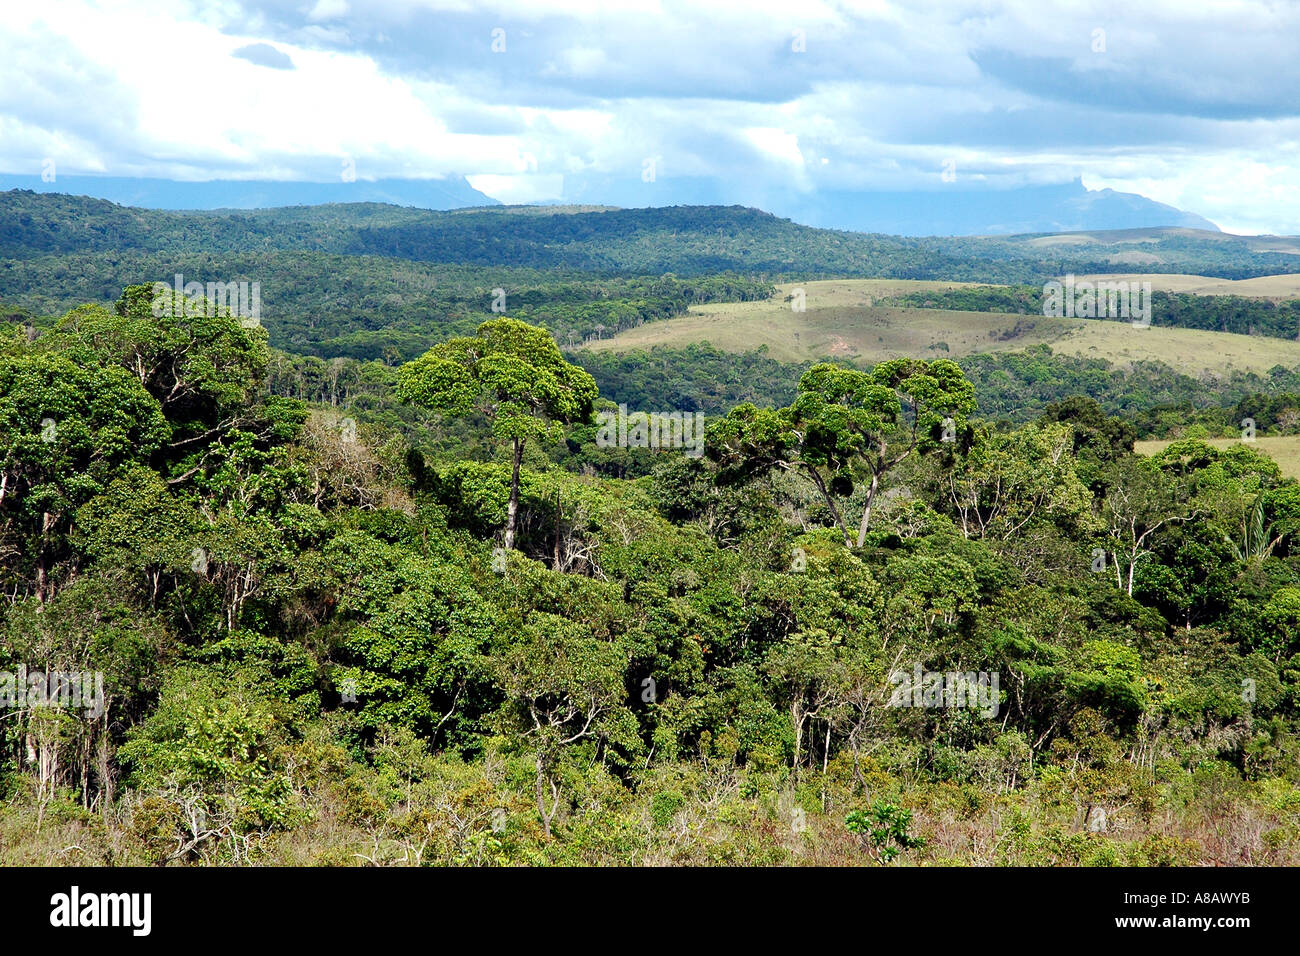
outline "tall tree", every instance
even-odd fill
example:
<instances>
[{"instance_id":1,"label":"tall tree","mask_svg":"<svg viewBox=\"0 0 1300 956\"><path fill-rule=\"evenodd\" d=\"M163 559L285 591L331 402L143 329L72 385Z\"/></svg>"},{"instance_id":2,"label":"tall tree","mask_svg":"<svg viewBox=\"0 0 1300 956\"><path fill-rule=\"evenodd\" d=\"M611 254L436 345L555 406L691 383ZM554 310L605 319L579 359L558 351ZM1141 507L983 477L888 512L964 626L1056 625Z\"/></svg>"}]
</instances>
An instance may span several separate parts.
<instances>
[{"instance_id":1,"label":"tall tree","mask_svg":"<svg viewBox=\"0 0 1300 956\"><path fill-rule=\"evenodd\" d=\"M504 541L506 550L514 547L518 513L520 464L527 440L558 442L563 434L563 424L588 421L598 392L594 379L584 370L565 361L548 330L512 318L484 321L474 337L457 337L439 345L399 370L398 397L447 414L462 414L477 409L490 420L495 437L511 442L512 472Z\"/></svg>"},{"instance_id":2,"label":"tall tree","mask_svg":"<svg viewBox=\"0 0 1300 956\"><path fill-rule=\"evenodd\" d=\"M739 406L711 430L710 455L723 464L724 474L750 476L775 468L801 472L813 482L840 529L847 547L855 542L836 498L848 499L859 482L868 483L856 540L858 548L865 543L874 504L884 475L918 449L933 448L946 439L955 440L975 402L973 387L953 361L900 359L877 364L869 373L828 363L815 365L802 376L793 405L775 412L760 410L749 404Z\"/></svg>"},{"instance_id":3,"label":"tall tree","mask_svg":"<svg viewBox=\"0 0 1300 956\"><path fill-rule=\"evenodd\" d=\"M47 600L60 583L51 579L51 570L66 554L66 536L75 510L102 490L125 463L146 461L170 434L157 402L122 368L76 364L57 354L37 354L0 359L0 566L20 567L20 577L30 570L35 586L24 580L16 586L4 585L8 591L33 591L41 602ZM7 543L16 542L15 554L9 556Z\"/></svg>"}]
</instances>

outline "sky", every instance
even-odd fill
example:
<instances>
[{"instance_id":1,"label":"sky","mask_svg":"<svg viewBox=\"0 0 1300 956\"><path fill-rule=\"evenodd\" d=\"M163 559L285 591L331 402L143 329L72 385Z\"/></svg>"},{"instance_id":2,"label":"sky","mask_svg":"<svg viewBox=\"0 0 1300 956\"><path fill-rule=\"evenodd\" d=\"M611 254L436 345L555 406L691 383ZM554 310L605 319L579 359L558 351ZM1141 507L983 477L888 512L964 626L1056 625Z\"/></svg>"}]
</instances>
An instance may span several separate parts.
<instances>
[{"instance_id":1,"label":"sky","mask_svg":"<svg viewBox=\"0 0 1300 956\"><path fill-rule=\"evenodd\" d=\"M1170 0L1077 3L1036 0L919 2L515 0L216 0L44 0L0 6L0 171L206 179L335 180L466 176L474 187L509 204L560 200L580 181L703 179L802 193L1016 186L1071 181L1140 194L1207 217L1229 232L1300 235L1300 0Z\"/></svg>"}]
</instances>

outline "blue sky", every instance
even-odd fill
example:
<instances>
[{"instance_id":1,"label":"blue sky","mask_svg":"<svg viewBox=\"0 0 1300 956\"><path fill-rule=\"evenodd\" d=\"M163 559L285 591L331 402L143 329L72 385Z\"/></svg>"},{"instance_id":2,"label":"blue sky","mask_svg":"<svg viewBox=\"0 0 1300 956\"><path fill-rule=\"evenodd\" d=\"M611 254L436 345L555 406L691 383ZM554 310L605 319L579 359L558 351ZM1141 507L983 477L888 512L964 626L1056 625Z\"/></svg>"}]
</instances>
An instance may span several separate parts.
<instances>
[{"instance_id":1,"label":"blue sky","mask_svg":"<svg viewBox=\"0 0 1300 956\"><path fill-rule=\"evenodd\" d=\"M349 169L360 179L466 175L477 188L508 203L559 200L580 181L692 178L747 184L757 198L770 191L903 190L1064 182L1081 176L1088 187L1130 191L1201 214L1233 232L1300 233L1300 3L1199 0L1107 3L981 2L685 2L298 0L239 2L41 0L0 11L0 171L189 178L338 180Z\"/></svg>"}]
</instances>

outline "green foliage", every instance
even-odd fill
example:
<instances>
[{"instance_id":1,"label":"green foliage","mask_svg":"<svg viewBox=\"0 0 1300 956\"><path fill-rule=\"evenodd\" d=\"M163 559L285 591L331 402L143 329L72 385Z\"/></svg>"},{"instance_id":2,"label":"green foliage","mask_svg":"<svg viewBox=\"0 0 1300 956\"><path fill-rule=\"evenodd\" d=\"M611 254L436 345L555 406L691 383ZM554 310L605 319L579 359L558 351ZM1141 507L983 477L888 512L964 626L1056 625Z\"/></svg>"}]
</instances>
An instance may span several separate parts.
<instances>
[{"instance_id":1,"label":"green foliage","mask_svg":"<svg viewBox=\"0 0 1300 956\"><path fill-rule=\"evenodd\" d=\"M909 850L923 849L926 841L909 833L913 816L911 812L893 804L877 801L868 810L855 810L846 817L845 823L849 831L859 835L864 847L876 863L882 865L890 863L902 853Z\"/></svg>"},{"instance_id":2,"label":"green foliage","mask_svg":"<svg viewBox=\"0 0 1300 956\"><path fill-rule=\"evenodd\" d=\"M801 377L795 403L774 413L743 404L709 429L709 454L724 470L724 480L744 479L776 469L799 470L812 480L849 546L854 539L835 499L851 497L856 483L866 480L868 488L856 546L865 544L871 511L882 477L916 450L934 450L944 440L953 440L975 405L974 392L957 365L950 361L897 360L881 363L868 373L827 363L814 366Z\"/></svg>"},{"instance_id":3,"label":"green foliage","mask_svg":"<svg viewBox=\"0 0 1300 956\"><path fill-rule=\"evenodd\" d=\"M549 331L511 316L475 324L404 367L274 354L227 315L154 316L143 285L126 289L118 311L85 308L0 345L0 573L10 600L0 607L0 669L101 671L105 710L92 718L61 708L14 708L0 724L0 862L52 862L66 846L99 863L550 864L599 863L961 863L1137 865L1300 860L1300 562L1300 487L1254 449L1185 438L1149 460L1131 452L1135 429L1106 403L1068 394L1072 380L1048 354L1022 356L1016 374L1043 377L1044 410L1013 425L975 418L979 363L899 359L864 370L823 363L790 376L781 401L731 403L720 389L705 456L598 449L589 417L600 397L592 376L567 360ZM997 676L997 694L977 706L892 700L898 673ZM773 389L779 371L756 354L735 365L700 349L697 368L759 369ZM611 369L647 398L657 352Z\"/></svg>"}]
</instances>

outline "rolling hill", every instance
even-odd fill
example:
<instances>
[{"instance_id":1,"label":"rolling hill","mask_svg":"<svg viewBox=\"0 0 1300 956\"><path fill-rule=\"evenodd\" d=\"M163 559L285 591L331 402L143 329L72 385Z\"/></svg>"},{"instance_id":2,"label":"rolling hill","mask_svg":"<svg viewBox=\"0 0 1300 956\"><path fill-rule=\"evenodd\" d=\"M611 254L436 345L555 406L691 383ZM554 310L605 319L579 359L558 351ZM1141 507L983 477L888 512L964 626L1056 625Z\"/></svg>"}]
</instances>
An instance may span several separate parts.
<instances>
[{"instance_id":1,"label":"rolling hill","mask_svg":"<svg viewBox=\"0 0 1300 956\"><path fill-rule=\"evenodd\" d=\"M573 269L602 274L699 275L729 270L787 280L845 277L994 282L1041 282L1058 274L1132 271L1132 263L1111 259L1140 253L1147 270L1233 279L1300 272L1300 244L1292 240L1257 240L1186 228L1000 237L913 238L812 228L748 207L691 206L606 210L534 207L525 215L506 207L437 212L379 203L360 203L183 213L127 207L85 197L12 190L0 194L0 259L29 259L48 254L158 252L224 255L282 250L389 257L420 262Z\"/></svg>"},{"instance_id":2,"label":"rolling hill","mask_svg":"<svg viewBox=\"0 0 1300 956\"><path fill-rule=\"evenodd\" d=\"M1126 325L986 312L883 306L876 300L922 290L954 290L973 283L1035 285L1062 273L1132 275L1135 255L1155 286L1283 297L1300 288L1300 242L1284 237L1242 237L1184 227L1072 232L1064 234L920 239L810 228L752 208L702 206L635 209L580 207L504 207L433 211L378 202L185 213L127 207L98 199L18 190L0 193L0 300L10 315L56 316L84 302L110 303L128 284L186 279L259 282L271 344L296 352L373 358L390 351L407 358L489 314L495 288L504 290L510 311L547 324L567 344L586 339L595 351L708 341L733 352L764 344L783 362L833 356L862 362L901 355L937 356L1010 351L1045 344L1064 354L1131 362L1155 358L1191 374L1300 365L1294 341L1181 329L1134 330ZM732 285L784 283L774 300L724 305L720 289L668 306L654 284L723 275L742 277ZM808 291L807 311L794 314L782 300L797 285Z\"/></svg>"},{"instance_id":3,"label":"rolling hill","mask_svg":"<svg viewBox=\"0 0 1300 956\"><path fill-rule=\"evenodd\" d=\"M906 292L941 291L957 287L958 283L881 280L834 280L780 285L776 296L764 301L693 306L685 316L647 324L586 345L593 351L623 352L660 346L676 348L705 341L722 350L744 352L764 345L774 359L795 363L827 358L865 363L906 356L947 357L1021 350L1031 345L1048 344L1055 352L1123 364L1159 360L1188 375L1224 374L1232 370L1263 372L1279 364L1289 368L1300 364L1300 342L1192 329L1157 327L1137 329L1125 322L880 306L876 300ZM806 311L794 312L789 297L795 288L804 288Z\"/></svg>"},{"instance_id":4,"label":"rolling hill","mask_svg":"<svg viewBox=\"0 0 1300 956\"><path fill-rule=\"evenodd\" d=\"M1151 282L1153 291L1161 291L1202 295L1227 295L1266 298L1300 298L1300 274L1293 273L1234 280L1195 275L1156 273L1111 273L1079 276L1078 279L1095 281L1102 278L1113 281Z\"/></svg>"}]
</instances>

